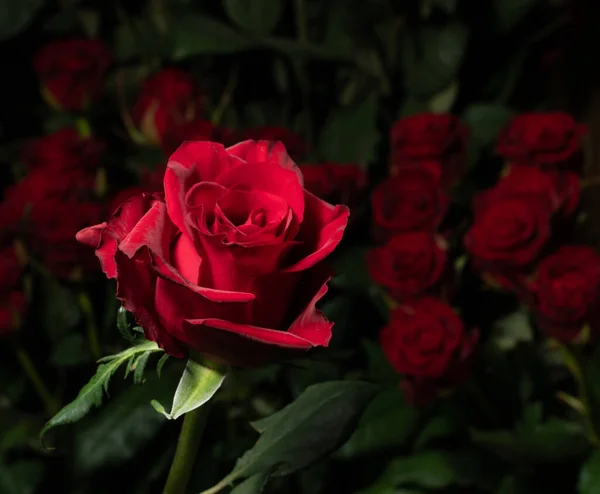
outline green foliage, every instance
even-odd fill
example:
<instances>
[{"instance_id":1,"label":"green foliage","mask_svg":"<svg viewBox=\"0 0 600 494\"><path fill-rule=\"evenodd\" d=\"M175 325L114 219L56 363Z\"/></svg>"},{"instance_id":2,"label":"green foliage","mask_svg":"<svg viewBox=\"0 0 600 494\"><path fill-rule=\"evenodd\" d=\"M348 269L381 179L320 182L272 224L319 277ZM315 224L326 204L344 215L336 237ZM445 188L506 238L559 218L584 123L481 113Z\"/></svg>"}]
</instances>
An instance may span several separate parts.
<instances>
[{"instance_id":1,"label":"green foliage","mask_svg":"<svg viewBox=\"0 0 600 494\"><path fill-rule=\"evenodd\" d=\"M42 479L44 471L44 467L41 462L30 460L22 460L13 464L7 465L0 461L0 491L4 494L33 494L37 488Z\"/></svg>"},{"instance_id":2,"label":"green foliage","mask_svg":"<svg viewBox=\"0 0 600 494\"><path fill-rule=\"evenodd\" d=\"M597 492L600 488L600 452L595 451L583 465L580 473L578 491L579 494L591 494Z\"/></svg>"},{"instance_id":3,"label":"green foliage","mask_svg":"<svg viewBox=\"0 0 600 494\"><path fill-rule=\"evenodd\" d=\"M242 28L254 34L261 35L265 35L271 32L275 28L281 17L283 10L284 4L283 0L223 0L224 7L229 17Z\"/></svg>"},{"instance_id":4,"label":"green foliage","mask_svg":"<svg viewBox=\"0 0 600 494\"><path fill-rule=\"evenodd\" d=\"M161 351L154 342L145 342L123 351L118 354L102 358L95 375L92 378L81 390L74 401L65 406L53 417L48 422L42 430L40 435L42 439L49 430L60 425L76 422L85 416L92 408L100 405L104 394L108 392L108 385L111 377L122 364L141 354Z\"/></svg>"},{"instance_id":5,"label":"green foliage","mask_svg":"<svg viewBox=\"0 0 600 494\"><path fill-rule=\"evenodd\" d=\"M3 2L2 13L0 17L0 40L14 36L27 27L44 4L43 0L7 0Z\"/></svg>"}]
</instances>

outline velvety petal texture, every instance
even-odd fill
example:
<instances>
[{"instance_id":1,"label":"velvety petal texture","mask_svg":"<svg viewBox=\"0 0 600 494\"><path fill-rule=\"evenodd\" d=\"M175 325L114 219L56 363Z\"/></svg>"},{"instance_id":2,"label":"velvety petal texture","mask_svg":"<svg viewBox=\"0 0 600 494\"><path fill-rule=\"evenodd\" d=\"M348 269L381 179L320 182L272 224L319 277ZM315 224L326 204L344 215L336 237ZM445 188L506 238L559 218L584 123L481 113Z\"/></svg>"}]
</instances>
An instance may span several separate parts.
<instances>
[{"instance_id":1,"label":"velvety petal texture","mask_svg":"<svg viewBox=\"0 0 600 494\"><path fill-rule=\"evenodd\" d=\"M255 366L318 346L327 346L331 337L332 325L315 306L327 291L328 271L322 262L341 241L350 214L346 207L328 204L304 189L300 170L287 154L283 144L265 141L246 141L229 148L213 142L184 142L171 156L164 177L164 195L144 195L131 198L116 209L109 221L83 230L78 235L78 241L94 247L106 275L117 280L119 297L127 310L133 312L149 339L155 341L170 354L181 357L190 348L217 361L234 365Z\"/></svg>"}]
</instances>

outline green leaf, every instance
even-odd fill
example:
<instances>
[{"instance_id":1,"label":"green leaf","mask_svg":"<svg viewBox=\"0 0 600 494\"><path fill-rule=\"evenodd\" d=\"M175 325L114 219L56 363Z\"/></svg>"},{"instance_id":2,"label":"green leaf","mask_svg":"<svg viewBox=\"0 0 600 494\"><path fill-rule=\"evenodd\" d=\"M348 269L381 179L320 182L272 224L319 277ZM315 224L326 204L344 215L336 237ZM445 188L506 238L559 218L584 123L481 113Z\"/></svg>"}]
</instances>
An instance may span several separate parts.
<instances>
[{"instance_id":1,"label":"green leaf","mask_svg":"<svg viewBox=\"0 0 600 494\"><path fill-rule=\"evenodd\" d=\"M173 59L178 60L201 54L214 54L233 53L252 48L254 44L253 40L245 35L236 31L230 27L208 16L187 13L186 15L174 17L173 22Z\"/></svg>"},{"instance_id":2,"label":"green leaf","mask_svg":"<svg viewBox=\"0 0 600 494\"><path fill-rule=\"evenodd\" d=\"M369 290L369 286L373 285L366 263L366 255L370 248L360 247L349 248L344 250L332 260L332 264L335 274L331 281L332 285L349 290L364 292Z\"/></svg>"},{"instance_id":3,"label":"green leaf","mask_svg":"<svg viewBox=\"0 0 600 494\"><path fill-rule=\"evenodd\" d=\"M377 115L379 100L378 95L372 92L356 105L336 109L329 116L321 132L318 148L321 160L342 163L354 163L364 167L374 160L376 147L380 137L377 127Z\"/></svg>"},{"instance_id":4,"label":"green leaf","mask_svg":"<svg viewBox=\"0 0 600 494\"><path fill-rule=\"evenodd\" d=\"M377 387L369 383L357 381L333 381L312 385L294 402L267 418L253 424L255 428L263 431L257 443L239 459L230 476L232 479L251 476L280 465L275 474L286 475L308 466L338 448L352 432L360 416L377 391Z\"/></svg>"},{"instance_id":5,"label":"green leaf","mask_svg":"<svg viewBox=\"0 0 600 494\"><path fill-rule=\"evenodd\" d=\"M494 453L505 460L522 464L526 463L533 464L563 461L585 455L588 450L588 442L582 427L578 424L553 418L546 422L530 429L521 428L515 431L504 430L492 431L471 431L471 437L474 442Z\"/></svg>"},{"instance_id":6,"label":"green leaf","mask_svg":"<svg viewBox=\"0 0 600 494\"><path fill-rule=\"evenodd\" d=\"M187 364L175 393L172 408L170 414L173 419L177 419L184 414L194 410L210 400L223 383L227 371L227 367L207 360L195 355L188 358Z\"/></svg>"},{"instance_id":7,"label":"green leaf","mask_svg":"<svg viewBox=\"0 0 600 494\"><path fill-rule=\"evenodd\" d=\"M428 108L431 112L438 113L445 113L450 112L457 98L459 90L459 84L458 80L454 80L449 86L431 98L428 103Z\"/></svg>"},{"instance_id":8,"label":"green leaf","mask_svg":"<svg viewBox=\"0 0 600 494\"><path fill-rule=\"evenodd\" d=\"M539 1L540 0L494 0L493 4L495 13L494 18L500 31L509 31L523 20L526 15L532 10Z\"/></svg>"},{"instance_id":9,"label":"green leaf","mask_svg":"<svg viewBox=\"0 0 600 494\"><path fill-rule=\"evenodd\" d=\"M468 30L464 25L457 22L453 22L440 29L429 27L423 28L414 37L405 40L402 59L403 64L406 75L405 80L406 89L410 96L420 100L428 100L448 87L455 79L461 66L464 56L468 39Z\"/></svg>"},{"instance_id":10,"label":"green leaf","mask_svg":"<svg viewBox=\"0 0 600 494\"><path fill-rule=\"evenodd\" d=\"M0 40L8 38L16 35L24 29L33 19L44 3L43 0L4 0L2 3L2 14L0 17Z\"/></svg>"},{"instance_id":11,"label":"green leaf","mask_svg":"<svg viewBox=\"0 0 600 494\"><path fill-rule=\"evenodd\" d=\"M169 400L181 371L181 366L171 368L161 379L154 372L143 385L134 386L125 390L112 400L96 414L79 423L74 434L74 470L79 475L86 475L91 472L114 465L122 465L133 458L146 447L163 425L167 423L167 419L155 412L150 404L151 399Z\"/></svg>"},{"instance_id":12,"label":"green leaf","mask_svg":"<svg viewBox=\"0 0 600 494\"><path fill-rule=\"evenodd\" d=\"M500 131L515 114L512 110L502 105L481 103L475 103L468 106L462 115L462 119L470 128L470 139L475 141L478 147L486 147L492 145L495 141Z\"/></svg>"},{"instance_id":13,"label":"green leaf","mask_svg":"<svg viewBox=\"0 0 600 494\"><path fill-rule=\"evenodd\" d=\"M165 353L159 360L156 367L157 373L160 378L162 371L162 370L165 364L169 358L169 355Z\"/></svg>"},{"instance_id":14,"label":"green leaf","mask_svg":"<svg viewBox=\"0 0 600 494\"><path fill-rule=\"evenodd\" d=\"M8 465L0 461L0 492L3 494L34 494L43 477L44 467L41 462L30 460L21 460Z\"/></svg>"},{"instance_id":15,"label":"green leaf","mask_svg":"<svg viewBox=\"0 0 600 494\"><path fill-rule=\"evenodd\" d=\"M337 452L335 456L346 459L353 458L360 455L369 454L381 449L402 446L414 431L419 415L418 410L405 402L403 393L396 387L380 392L373 400L367 408L359 423L358 427L350 438Z\"/></svg>"},{"instance_id":16,"label":"green leaf","mask_svg":"<svg viewBox=\"0 0 600 494\"><path fill-rule=\"evenodd\" d=\"M600 451L595 451L587 460L583 465L580 472L578 490L578 494L597 494L600 490Z\"/></svg>"},{"instance_id":17,"label":"green leaf","mask_svg":"<svg viewBox=\"0 0 600 494\"><path fill-rule=\"evenodd\" d=\"M144 380L144 372L150 356L152 352L146 352L136 357L136 359L133 365L134 369L134 384L141 384Z\"/></svg>"},{"instance_id":18,"label":"green leaf","mask_svg":"<svg viewBox=\"0 0 600 494\"><path fill-rule=\"evenodd\" d=\"M0 429L3 433L0 436L0 455L16 447L32 444L36 439L42 424L39 419L35 416L26 415L14 413L5 410L0 413Z\"/></svg>"},{"instance_id":19,"label":"green leaf","mask_svg":"<svg viewBox=\"0 0 600 494\"><path fill-rule=\"evenodd\" d=\"M416 485L422 488L431 489L443 489L455 484L470 484L469 479L462 477L459 470L455 466L458 454L440 451L429 451L395 459L390 462L384 472L374 484L359 494L376 494L381 492L393 494L400 492L395 488L405 485Z\"/></svg>"},{"instance_id":20,"label":"green leaf","mask_svg":"<svg viewBox=\"0 0 600 494\"><path fill-rule=\"evenodd\" d=\"M53 417L47 423L41 431L40 436L42 440L47 432L51 429L57 426L75 422L81 419L89 412L92 407L96 407L101 404L104 392L107 392L110 378L119 367L133 356L139 353L150 351L163 351L157 347L156 342L145 342L133 347L125 350L118 354L102 358L95 374L92 378L80 391L75 400L65 406Z\"/></svg>"},{"instance_id":21,"label":"green leaf","mask_svg":"<svg viewBox=\"0 0 600 494\"><path fill-rule=\"evenodd\" d=\"M229 494L260 494L263 490L267 483L271 475L271 471L268 470L263 472L258 473L250 477L235 487Z\"/></svg>"},{"instance_id":22,"label":"green leaf","mask_svg":"<svg viewBox=\"0 0 600 494\"><path fill-rule=\"evenodd\" d=\"M227 14L237 25L253 34L260 35L265 35L271 32L280 21L284 8L283 0L223 0L224 8Z\"/></svg>"},{"instance_id":23,"label":"green leaf","mask_svg":"<svg viewBox=\"0 0 600 494\"><path fill-rule=\"evenodd\" d=\"M421 431L415 441L415 449L422 450L431 442L437 439L447 437L453 435L459 431L461 427L461 425L458 419L448 414L444 414L435 417L426 424Z\"/></svg>"},{"instance_id":24,"label":"green leaf","mask_svg":"<svg viewBox=\"0 0 600 494\"><path fill-rule=\"evenodd\" d=\"M379 344L370 340L363 340L361 344L365 353L367 364L368 374L371 379L378 381L382 381L396 383L399 381L399 376L388 360Z\"/></svg>"}]
</instances>

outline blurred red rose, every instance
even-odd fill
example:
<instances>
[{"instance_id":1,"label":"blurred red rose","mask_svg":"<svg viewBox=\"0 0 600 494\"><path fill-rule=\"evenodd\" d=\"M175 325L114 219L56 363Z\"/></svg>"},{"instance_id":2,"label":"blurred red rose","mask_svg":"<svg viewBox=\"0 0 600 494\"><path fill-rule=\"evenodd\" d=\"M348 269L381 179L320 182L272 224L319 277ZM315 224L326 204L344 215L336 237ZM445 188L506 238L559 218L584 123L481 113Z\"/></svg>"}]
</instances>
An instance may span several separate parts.
<instances>
[{"instance_id":1,"label":"blurred red rose","mask_svg":"<svg viewBox=\"0 0 600 494\"><path fill-rule=\"evenodd\" d=\"M387 288L396 299L405 299L419 295L439 282L445 267L447 246L443 238L426 231L421 232L412 232L396 235L385 245L371 250L367 256L367 262L371 276L375 282Z\"/></svg>"},{"instance_id":2,"label":"blurred red rose","mask_svg":"<svg viewBox=\"0 0 600 494\"><path fill-rule=\"evenodd\" d=\"M417 165L403 167L399 174L382 182L372 193L372 206L375 231L375 236L380 239L386 239L395 234L419 230L432 231L436 229L445 215L449 204L449 199L443 191L438 174L432 172L433 168L424 168ZM439 171L439 166L434 168Z\"/></svg>"},{"instance_id":3,"label":"blurred red rose","mask_svg":"<svg viewBox=\"0 0 600 494\"><path fill-rule=\"evenodd\" d=\"M21 161L30 171L38 168L47 167L59 172L63 169L71 169L79 167L94 168L99 164L101 155L104 148L103 143L92 137L82 138L75 128L65 127L53 133L31 140L24 145L21 151Z\"/></svg>"},{"instance_id":4,"label":"blurred red rose","mask_svg":"<svg viewBox=\"0 0 600 494\"><path fill-rule=\"evenodd\" d=\"M285 128L277 126L266 126L264 127L260 127L248 129L241 132L241 138L255 140L278 141L282 142L291 158L297 161L302 159L306 155L307 149L306 144L300 135Z\"/></svg>"},{"instance_id":5,"label":"blurred red rose","mask_svg":"<svg viewBox=\"0 0 600 494\"><path fill-rule=\"evenodd\" d=\"M531 113L518 115L512 119L499 135L496 146L497 153L510 163L525 165L535 165L544 167L566 165L575 165L577 161L581 161L582 145L582 138L587 132L587 125L577 124L570 115L564 113L557 112L553 113Z\"/></svg>"},{"instance_id":6,"label":"blurred red rose","mask_svg":"<svg viewBox=\"0 0 600 494\"><path fill-rule=\"evenodd\" d=\"M174 125L166 130L162 145L163 152L168 158L184 141L207 141L218 142L226 146L230 145L237 141L234 131L214 126L210 120L196 119L178 125Z\"/></svg>"},{"instance_id":7,"label":"blurred red rose","mask_svg":"<svg viewBox=\"0 0 600 494\"><path fill-rule=\"evenodd\" d=\"M100 97L103 85L103 77L112 60L111 53L100 40L83 38L52 42L38 52L34 60L34 67L40 81L44 95L51 105L71 111L77 111L85 109L89 104Z\"/></svg>"},{"instance_id":8,"label":"blurred red rose","mask_svg":"<svg viewBox=\"0 0 600 494\"><path fill-rule=\"evenodd\" d=\"M496 200L500 197L519 196L538 200L545 204L549 211L559 211L564 215L571 215L578 207L581 190L581 182L579 177L575 172L556 170L541 170L535 167L520 165L513 165L508 168L508 173L502 178L494 188L480 196L479 200L492 201Z\"/></svg>"},{"instance_id":9,"label":"blurred red rose","mask_svg":"<svg viewBox=\"0 0 600 494\"><path fill-rule=\"evenodd\" d=\"M391 312L389 324L381 331L379 340L383 350L391 364L397 372L410 376L425 378L439 378L449 372L457 361L463 361L466 355L472 352L476 337L467 331L461 319L449 305L435 297L426 296L400 306Z\"/></svg>"},{"instance_id":10,"label":"blurred red rose","mask_svg":"<svg viewBox=\"0 0 600 494\"><path fill-rule=\"evenodd\" d=\"M326 292L329 275L322 262L340 242L348 219L348 209L343 206L332 206L302 188L300 171L280 143L246 141L226 149L222 145L208 142L186 142L172 155L165 174L163 195L135 197L119 207L109 221L83 230L77 236L81 242L94 247L106 275L118 281L118 297L135 316L150 340L155 341L171 355L182 356L189 347L218 361L238 365L259 365L281 356L282 352L306 350L316 346L328 346L332 326L314 306Z\"/></svg>"},{"instance_id":11,"label":"blurred red rose","mask_svg":"<svg viewBox=\"0 0 600 494\"><path fill-rule=\"evenodd\" d=\"M550 336L567 343L575 339L580 333L586 323L597 331L600 313L600 255L592 248L585 246L561 246L558 251L543 259L539 264L535 281L532 286L535 301L534 306L540 328Z\"/></svg>"},{"instance_id":12,"label":"blurred red rose","mask_svg":"<svg viewBox=\"0 0 600 494\"><path fill-rule=\"evenodd\" d=\"M468 128L460 122L458 118L450 114L421 113L399 120L393 126L390 132L391 148L391 174L395 175L405 165L417 162L438 161L442 166L442 172L445 183L452 183L463 173L466 162L466 150L468 134Z\"/></svg>"},{"instance_id":13,"label":"blurred red rose","mask_svg":"<svg viewBox=\"0 0 600 494\"><path fill-rule=\"evenodd\" d=\"M304 187L309 191L321 198L344 204L350 205L355 202L357 195L367 186L367 180L366 173L360 168L355 165L350 164L324 163L323 164L307 165L299 165L304 178Z\"/></svg>"},{"instance_id":14,"label":"blurred red rose","mask_svg":"<svg viewBox=\"0 0 600 494\"><path fill-rule=\"evenodd\" d=\"M84 169L78 168L57 173L52 167L35 169L19 182L7 189L4 200L0 206L0 218L5 234L23 241L26 247L34 257L43 261L49 269L59 276L69 276L74 269L81 267L90 267L90 260L94 258L75 241L75 234L84 226L100 219L104 207L94 200L92 194L95 183L95 175Z\"/></svg>"},{"instance_id":15,"label":"blurred red rose","mask_svg":"<svg viewBox=\"0 0 600 494\"><path fill-rule=\"evenodd\" d=\"M493 271L506 272L527 267L538 257L545 246L550 236L550 228L551 212L548 208L546 203L533 196L490 195L486 193L475 201L475 215L474 222L465 237L465 246L474 259L475 265L492 268Z\"/></svg>"},{"instance_id":16,"label":"blurred red rose","mask_svg":"<svg viewBox=\"0 0 600 494\"><path fill-rule=\"evenodd\" d=\"M23 270L23 266L17 255L14 247L11 246L0 249L0 336L7 334L18 328L19 320L24 312L26 304L26 298L20 287L19 283Z\"/></svg>"},{"instance_id":17,"label":"blurred red rose","mask_svg":"<svg viewBox=\"0 0 600 494\"><path fill-rule=\"evenodd\" d=\"M179 126L197 119L202 109L203 98L199 88L188 74L178 69L163 69L146 81L142 87L131 114L133 122L140 130L149 142L155 144L162 144L168 130Z\"/></svg>"}]
</instances>

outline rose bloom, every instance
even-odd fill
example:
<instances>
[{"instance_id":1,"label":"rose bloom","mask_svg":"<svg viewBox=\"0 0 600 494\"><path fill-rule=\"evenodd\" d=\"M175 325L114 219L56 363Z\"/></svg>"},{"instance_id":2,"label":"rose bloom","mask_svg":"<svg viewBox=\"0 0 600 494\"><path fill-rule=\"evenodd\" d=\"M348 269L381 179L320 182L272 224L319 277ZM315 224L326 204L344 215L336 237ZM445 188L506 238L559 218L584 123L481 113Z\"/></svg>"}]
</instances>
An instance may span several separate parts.
<instances>
[{"instance_id":1,"label":"rose bloom","mask_svg":"<svg viewBox=\"0 0 600 494\"><path fill-rule=\"evenodd\" d=\"M561 213L566 217L575 212L579 203L581 188L581 182L579 177L575 172L556 170L541 170L535 167L519 165L511 165L507 173L492 190L482 196L488 201L494 200L499 197L519 196L537 199L545 204L548 210Z\"/></svg>"},{"instance_id":2,"label":"rose bloom","mask_svg":"<svg viewBox=\"0 0 600 494\"><path fill-rule=\"evenodd\" d=\"M307 149L306 144L300 135L283 127L275 126L265 126L243 130L241 134L244 139L257 140L279 141L282 142L291 158L295 160L300 160L306 155Z\"/></svg>"},{"instance_id":3,"label":"rose bloom","mask_svg":"<svg viewBox=\"0 0 600 494\"><path fill-rule=\"evenodd\" d=\"M47 45L38 52L34 60L34 67L40 81L44 95L51 105L71 111L79 111L85 109L90 103L95 101L100 97L103 85L103 77L111 62L112 58L110 52L101 41L94 39L81 38L54 42Z\"/></svg>"},{"instance_id":4,"label":"rose bloom","mask_svg":"<svg viewBox=\"0 0 600 494\"><path fill-rule=\"evenodd\" d=\"M65 127L53 133L31 140L24 145L21 151L21 161L28 170L45 167L51 168L56 171L81 167L93 168L99 165L102 152L104 148L103 143L92 137L82 138L75 128Z\"/></svg>"},{"instance_id":5,"label":"rose bloom","mask_svg":"<svg viewBox=\"0 0 600 494\"><path fill-rule=\"evenodd\" d=\"M26 297L20 288L19 283L23 271L23 267L16 254L14 247L4 247L0 249L0 336L7 334L18 328L19 321L26 308Z\"/></svg>"},{"instance_id":6,"label":"rose bloom","mask_svg":"<svg viewBox=\"0 0 600 494\"><path fill-rule=\"evenodd\" d=\"M370 274L374 281L388 289L395 298L404 299L418 295L429 289L439 282L444 272L446 261L446 242L439 236L427 231L413 232L395 235L386 245L371 250L367 255L367 263Z\"/></svg>"},{"instance_id":7,"label":"rose bloom","mask_svg":"<svg viewBox=\"0 0 600 494\"><path fill-rule=\"evenodd\" d=\"M350 164L322 163L323 164L305 165L300 165L300 169L304 177L305 188L314 194L321 198L345 204L351 204L355 203L358 195L367 186L367 178L364 171L355 165Z\"/></svg>"},{"instance_id":8,"label":"rose bloom","mask_svg":"<svg viewBox=\"0 0 600 494\"><path fill-rule=\"evenodd\" d=\"M377 237L388 238L395 234L420 230L432 231L436 229L446 214L449 200L442 188L440 178L441 173L435 173L431 170L440 170L439 165L425 168L417 165L403 167L399 174L382 182L373 192L371 200L374 223Z\"/></svg>"},{"instance_id":9,"label":"rose bloom","mask_svg":"<svg viewBox=\"0 0 600 494\"><path fill-rule=\"evenodd\" d=\"M75 168L71 170L63 170L58 173L51 167L34 169L22 180L6 190L4 201L0 205L0 220L5 232L14 238L19 238L37 259L38 258L57 276L67 278L78 268L90 269L96 266L90 263L93 259L88 250L76 242L75 235L83 227L101 219L104 206L92 197L96 176L84 168Z\"/></svg>"},{"instance_id":10,"label":"rose bloom","mask_svg":"<svg viewBox=\"0 0 600 494\"><path fill-rule=\"evenodd\" d=\"M587 126L576 123L570 115L559 112L553 113L531 113L518 115L512 119L499 135L496 146L496 152L509 162L525 165L534 165L543 167L578 164L576 162L581 161L582 139L587 132Z\"/></svg>"},{"instance_id":11,"label":"rose bloom","mask_svg":"<svg viewBox=\"0 0 600 494\"><path fill-rule=\"evenodd\" d=\"M463 173L466 162L466 152L468 133L468 129L456 116L448 114L422 113L405 118L395 122L390 132L391 150L391 174L395 175L404 165L432 161L437 161L441 164L445 183L453 182Z\"/></svg>"},{"instance_id":12,"label":"rose bloom","mask_svg":"<svg viewBox=\"0 0 600 494\"><path fill-rule=\"evenodd\" d=\"M465 353L471 353L475 340L466 329L461 319L447 303L430 296L426 296L399 306L390 315L390 323L381 331L379 339L382 348L389 361L396 371L407 376L437 378L443 376L451 367L454 361Z\"/></svg>"},{"instance_id":13,"label":"rose bloom","mask_svg":"<svg viewBox=\"0 0 600 494\"><path fill-rule=\"evenodd\" d=\"M150 143L157 144L163 143L168 129L176 128L188 122L195 120L202 109L203 98L198 87L187 73L177 69L163 69L144 82L137 100L132 109L131 116L134 123Z\"/></svg>"},{"instance_id":14,"label":"rose bloom","mask_svg":"<svg viewBox=\"0 0 600 494\"><path fill-rule=\"evenodd\" d=\"M535 301L534 308L539 326L548 335L567 343L575 339L580 333L586 323L591 325L594 330L598 330L598 323L600 296L600 257L594 249L586 246L561 246L559 250L545 258L539 263L536 279L532 286Z\"/></svg>"},{"instance_id":15,"label":"rose bloom","mask_svg":"<svg viewBox=\"0 0 600 494\"><path fill-rule=\"evenodd\" d=\"M476 262L485 265L494 266L500 270L515 268L524 268L531 264L539 255L550 237L550 227L551 213L544 202L533 196L508 196L489 194L485 193L475 201L475 215L474 222L465 237L465 246Z\"/></svg>"},{"instance_id":16,"label":"rose bloom","mask_svg":"<svg viewBox=\"0 0 600 494\"><path fill-rule=\"evenodd\" d=\"M254 366L279 358L289 352L328 345L332 326L314 306L326 292L329 275L322 262L340 242L350 214L345 206L331 206L304 189L301 174L281 143L245 141L229 148L210 142L186 142L170 157L164 179L164 194L135 197L122 205L107 222L83 230L77 235L80 241L95 248L106 276L117 279L118 297L145 330L146 337L174 356L182 356L191 348L217 361L235 365Z\"/></svg>"}]
</instances>

